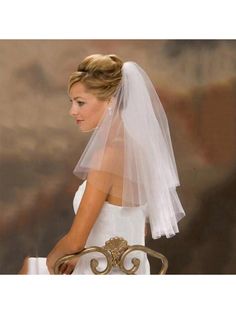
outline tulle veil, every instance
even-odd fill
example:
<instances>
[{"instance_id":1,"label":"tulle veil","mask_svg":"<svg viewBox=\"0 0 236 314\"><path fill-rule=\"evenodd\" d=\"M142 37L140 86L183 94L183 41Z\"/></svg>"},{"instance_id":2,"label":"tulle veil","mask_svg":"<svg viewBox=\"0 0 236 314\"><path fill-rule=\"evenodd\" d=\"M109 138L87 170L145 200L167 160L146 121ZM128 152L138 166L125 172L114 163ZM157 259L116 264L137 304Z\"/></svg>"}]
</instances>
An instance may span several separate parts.
<instances>
[{"instance_id":1,"label":"tulle veil","mask_svg":"<svg viewBox=\"0 0 236 314\"><path fill-rule=\"evenodd\" d=\"M76 176L83 180L87 180L101 191L105 190L106 182L89 177L88 173L92 170L100 172L105 172L115 177L117 186L112 188L111 194L116 197L122 187L122 207L128 207L144 206L146 217L150 224L153 240L164 236L168 238L174 236L178 231L178 221L186 215L175 188L180 185L166 114L154 86L146 73L136 62L128 61L122 65L122 80L111 100L110 105L99 122L73 171ZM112 158L106 159L107 151Z\"/></svg>"}]
</instances>

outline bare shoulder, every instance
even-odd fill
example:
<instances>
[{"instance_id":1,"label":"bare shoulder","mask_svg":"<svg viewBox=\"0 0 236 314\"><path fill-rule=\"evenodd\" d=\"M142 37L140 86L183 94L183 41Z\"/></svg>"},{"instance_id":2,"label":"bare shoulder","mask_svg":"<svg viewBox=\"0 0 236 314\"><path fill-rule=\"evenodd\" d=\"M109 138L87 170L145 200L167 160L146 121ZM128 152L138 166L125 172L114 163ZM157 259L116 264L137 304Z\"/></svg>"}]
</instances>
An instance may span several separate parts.
<instances>
[{"instance_id":1,"label":"bare shoulder","mask_svg":"<svg viewBox=\"0 0 236 314\"><path fill-rule=\"evenodd\" d=\"M115 156L116 151L114 147L110 146L107 147L103 150L98 150L94 156L94 160L95 159L97 158L101 160L103 164L110 164L113 160L114 162Z\"/></svg>"},{"instance_id":2,"label":"bare shoulder","mask_svg":"<svg viewBox=\"0 0 236 314\"><path fill-rule=\"evenodd\" d=\"M107 150L101 151L97 151L95 155L94 154L92 162L93 168L92 166L88 173L86 188L85 190L85 194L90 193L94 190L92 189L97 189L104 192L104 193L108 193L112 185L114 162L114 150L109 147L105 149Z\"/></svg>"},{"instance_id":3,"label":"bare shoulder","mask_svg":"<svg viewBox=\"0 0 236 314\"><path fill-rule=\"evenodd\" d=\"M100 158L97 160L92 160L92 162L95 162L95 167L91 169L88 174L86 185L78 210L69 233L76 243L76 248L84 247L90 232L102 208L104 203L109 196L109 193L112 187L113 182L112 165L114 168L114 150L109 147L101 156L99 152L94 158ZM97 168L96 165L101 165Z\"/></svg>"},{"instance_id":4,"label":"bare shoulder","mask_svg":"<svg viewBox=\"0 0 236 314\"><path fill-rule=\"evenodd\" d=\"M109 146L103 151L97 151L95 156L93 160L94 164L94 169L90 169L88 174L86 188L84 194L84 200L87 204L88 200L92 201L93 200L101 205L102 201L118 202L112 198L112 194L121 195L123 182L122 177L123 177L122 158L119 150L113 147ZM99 165L97 169L95 165ZM95 198L99 197L99 201Z\"/></svg>"}]
</instances>

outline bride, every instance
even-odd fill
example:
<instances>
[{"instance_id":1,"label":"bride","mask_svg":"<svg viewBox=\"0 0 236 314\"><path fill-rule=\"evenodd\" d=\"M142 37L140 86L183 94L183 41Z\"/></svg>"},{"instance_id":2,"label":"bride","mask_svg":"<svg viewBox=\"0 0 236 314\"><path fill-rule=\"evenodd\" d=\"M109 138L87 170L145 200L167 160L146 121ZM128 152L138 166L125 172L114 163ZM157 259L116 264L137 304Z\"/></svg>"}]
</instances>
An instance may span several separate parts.
<instances>
[{"instance_id":1,"label":"bride","mask_svg":"<svg viewBox=\"0 0 236 314\"><path fill-rule=\"evenodd\" d=\"M137 244L145 245L145 223L150 222L152 239L156 239L162 236L172 237L179 231L177 223L185 214L176 191L176 186L180 185L166 116L159 98L149 78L142 68L134 62L123 62L117 55L107 55L95 54L87 57L80 63L76 71L71 74L68 84L68 93L71 103L70 114L78 125L81 132L93 132L88 143L73 172L77 176L83 181L76 192L73 201L75 216L69 231L55 245L47 257L34 257L26 258L20 274L53 274L56 261L67 254L72 254L90 246L103 246L107 240L115 236L123 237L131 245ZM89 263L92 258L96 256L101 270L106 267L106 260L98 252L82 256L76 261L63 264L59 272L63 274L92 274ZM150 274L150 267L146 254L142 252L133 254L141 260L137 274ZM121 274L120 270L114 268L110 274ZM131 266L132 253L125 263Z\"/></svg>"}]
</instances>

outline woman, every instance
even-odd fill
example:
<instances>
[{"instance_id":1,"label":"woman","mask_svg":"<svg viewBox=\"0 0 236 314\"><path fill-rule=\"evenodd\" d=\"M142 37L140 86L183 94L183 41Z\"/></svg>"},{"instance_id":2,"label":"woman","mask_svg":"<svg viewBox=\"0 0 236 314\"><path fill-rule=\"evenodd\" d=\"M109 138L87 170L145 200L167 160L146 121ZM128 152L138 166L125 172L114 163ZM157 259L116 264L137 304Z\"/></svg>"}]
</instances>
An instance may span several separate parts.
<instances>
[{"instance_id":1,"label":"woman","mask_svg":"<svg viewBox=\"0 0 236 314\"><path fill-rule=\"evenodd\" d=\"M118 56L97 54L86 57L79 65L77 71L72 74L69 80L68 91L71 103L70 115L74 118L82 132L93 132L89 141L74 170L74 174L84 181L75 194L73 204L76 215L69 231L55 246L46 258L29 258L27 273L48 273L53 274L55 263L60 257L80 251L85 247L94 246L103 246L107 240L114 236L124 237L130 245L137 244L145 245L145 222L149 221L153 238L156 239L164 235L169 238L179 232L177 223L185 214L176 192L179 181L166 116L160 101L150 80L144 71L134 62L122 62ZM92 274L89 263L90 259L96 256L99 262L100 270L105 268L106 264L104 257L99 256L98 252L80 257L78 262L65 264L61 269L61 273L68 274ZM150 269L147 257L143 252L135 253L126 259L126 267L130 267L133 255L140 258L141 264L136 274L150 274ZM114 269L111 274L117 274L121 273L119 269Z\"/></svg>"}]
</instances>

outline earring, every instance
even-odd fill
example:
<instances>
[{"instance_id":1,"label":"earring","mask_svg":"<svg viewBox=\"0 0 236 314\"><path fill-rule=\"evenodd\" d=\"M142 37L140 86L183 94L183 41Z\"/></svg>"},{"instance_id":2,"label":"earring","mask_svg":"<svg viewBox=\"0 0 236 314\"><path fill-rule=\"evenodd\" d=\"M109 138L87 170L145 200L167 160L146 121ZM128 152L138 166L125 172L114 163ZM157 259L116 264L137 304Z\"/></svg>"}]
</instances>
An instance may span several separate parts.
<instances>
[{"instance_id":1,"label":"earring","mask_svg":"<svg viewBox=\"0 0 236 314\"><path fill-rule=\"evenodd\" d=\"M112 108L110 107L108 107L108 115L111 116L112 114Z\"/></svg>"}]
</instances>

